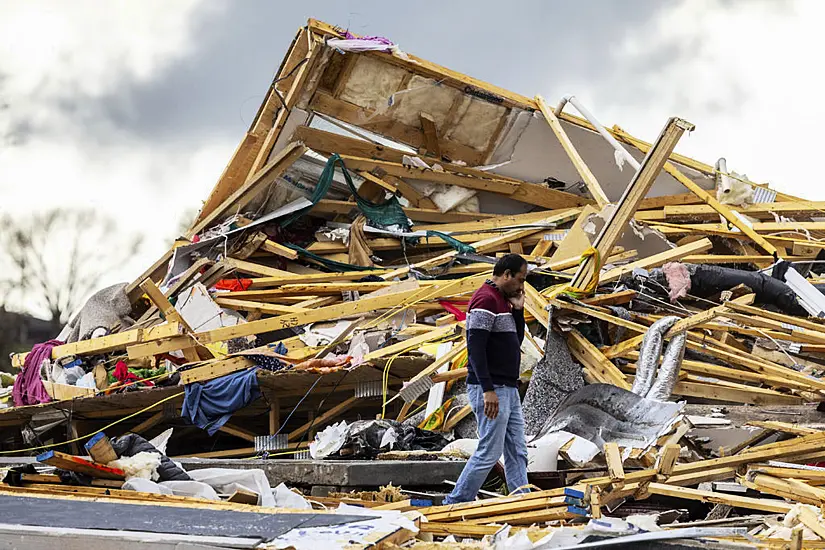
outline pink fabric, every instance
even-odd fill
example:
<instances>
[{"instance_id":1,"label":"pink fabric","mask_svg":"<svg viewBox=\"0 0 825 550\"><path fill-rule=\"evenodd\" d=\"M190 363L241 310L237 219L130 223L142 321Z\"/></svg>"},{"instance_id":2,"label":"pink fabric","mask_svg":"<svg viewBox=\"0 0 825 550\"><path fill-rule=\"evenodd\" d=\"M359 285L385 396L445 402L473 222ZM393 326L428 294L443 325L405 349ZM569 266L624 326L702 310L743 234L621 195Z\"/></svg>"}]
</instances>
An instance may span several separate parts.
<instances>
[{"instance_id":1,"label":"pink fabric","mask_svg":"<svg viewBox=\"0 0 825 550\"><path fill-rule=\"evenodd\" d=\"M669 298L671 302L675 301L686 296L691 288L691 282L690 275L684 264L677 262L672 262L664 265L662 269L667 281L669 289Z\"/></svg>"},{"instance_id":2,"label":"pink fabric","mask_svg":"<svg viewBox=\"0 0 825 550\"><path fill-rule=\"evenodd\" d=\"M13 401L15 406L35 405L52 401L44 386L40 374L40 368L44 359L51 359L52 348L65 343L58 340L50 340L46 342L35 345L26 357L21 373L16 377L13 388Z\"/></svg>"}]
</instances>

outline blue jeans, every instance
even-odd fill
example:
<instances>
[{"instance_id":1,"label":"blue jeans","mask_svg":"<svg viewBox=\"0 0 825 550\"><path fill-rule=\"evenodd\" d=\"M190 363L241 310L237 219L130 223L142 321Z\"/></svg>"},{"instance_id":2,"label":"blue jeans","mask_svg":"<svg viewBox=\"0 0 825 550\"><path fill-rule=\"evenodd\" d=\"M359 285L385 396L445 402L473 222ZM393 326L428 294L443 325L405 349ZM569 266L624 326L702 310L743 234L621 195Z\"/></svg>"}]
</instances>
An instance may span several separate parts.
<instances>
[{"instance_id":1,"label":"blue jeans","mask_svg":"<svg viewBox=\"0 0 825 550\"><path fill-rule=\"evenodd\" d=\"M449 504L473 501L492 468L502 455L504 455L506 483L511 492L527 484L527 452L521 404L517 388L504 386L495 386L495 391L499 401L499 411L495 419L489 419L484 413L483 391L481 385L467 384L467 392L471 406L478 422L479 442L477 449L467 463L452 493L445 498L444 503Z\"/></svg>"}]
</instances>

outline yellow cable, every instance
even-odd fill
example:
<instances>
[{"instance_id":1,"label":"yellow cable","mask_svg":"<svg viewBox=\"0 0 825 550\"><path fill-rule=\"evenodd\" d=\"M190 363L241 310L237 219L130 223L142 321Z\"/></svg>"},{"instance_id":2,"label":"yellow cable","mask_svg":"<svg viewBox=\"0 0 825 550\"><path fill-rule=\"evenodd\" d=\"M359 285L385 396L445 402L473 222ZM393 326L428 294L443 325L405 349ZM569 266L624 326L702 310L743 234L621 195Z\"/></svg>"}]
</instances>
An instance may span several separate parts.
<instances>
[{"instance_id":1,"label":"yellow cable","mask_svg":"<svg viewBox=\"0 0 825 550\"><path fill-rule=\"evenodd\" d=\"M184 394L184 392L181 392L167 397L141 410L113 422L93 432L67 441L34 447L27 448L8 451L0 451L1 455L33 451L52 448L84 440L108 429L124 421L132 418L149 410L161 404L171 400Z\"/></svg>"}]
</instances>

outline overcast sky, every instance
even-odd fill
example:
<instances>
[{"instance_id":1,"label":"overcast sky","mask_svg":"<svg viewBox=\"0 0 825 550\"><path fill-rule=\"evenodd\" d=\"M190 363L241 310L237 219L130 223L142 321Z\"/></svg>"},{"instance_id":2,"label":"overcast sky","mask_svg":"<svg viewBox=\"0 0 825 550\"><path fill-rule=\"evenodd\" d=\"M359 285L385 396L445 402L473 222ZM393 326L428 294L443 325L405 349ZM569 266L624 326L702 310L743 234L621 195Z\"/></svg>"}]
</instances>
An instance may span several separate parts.
<instances>
[{"instance_id":1,"label":"overcast sky","mask_svg":"<svg viewBox=\"0 0 825 550\"><path fill-rule=\"evenodd\" d=\"M577 94L606 125L618 124L641 138L653 140L668 116L677 115L696 124L696 131L681 142L677 150L709 163L724 155L730 168L784 191L817 200L825 200L821 173L808 161L820 155L825 109L822 102L825 2L817 0L610 0L490 2L486 0L421 2L326 1L112 0L0 0L0 208L21 215L55 206L91 206L116 218L125 231L141 231L147 238L142 254L107 278L106 283L133 278L165 250L185 211L196 209L205 198L244 133L297 29L311 16L358 33L386 36L411 53L526 95L542 94L551 104L567 93Z\"/></svg>"}]
</instances>

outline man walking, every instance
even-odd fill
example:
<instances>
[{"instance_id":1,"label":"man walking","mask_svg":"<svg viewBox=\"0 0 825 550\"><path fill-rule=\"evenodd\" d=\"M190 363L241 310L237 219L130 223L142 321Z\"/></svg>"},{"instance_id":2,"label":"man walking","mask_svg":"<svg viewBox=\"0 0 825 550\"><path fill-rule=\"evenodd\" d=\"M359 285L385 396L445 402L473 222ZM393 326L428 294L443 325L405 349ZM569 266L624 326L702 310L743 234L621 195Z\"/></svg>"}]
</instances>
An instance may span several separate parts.
<instances>
[{"instance_id":1,"label":"man walking","mask_svg":"<svg viewBox=\"0 0 825 550\"><path fill-rule=\"evenodd\" d=\"M527 272L527 260L516 254L507 254L500 258L494 266L492 278L488 280L475 292L470 300L466 325L468 357L467 391L470 403L478 423L479 443L477 449L466 465L452 493L444 500L445 504L473 501L495 463L504 455L506 482L511 493L527 484L527 453L521 405L517 386L520 362L520 348L525 328L523 311L524 297L524 283Z\"/></svg>"}]
</instances>

